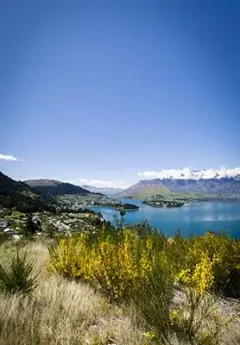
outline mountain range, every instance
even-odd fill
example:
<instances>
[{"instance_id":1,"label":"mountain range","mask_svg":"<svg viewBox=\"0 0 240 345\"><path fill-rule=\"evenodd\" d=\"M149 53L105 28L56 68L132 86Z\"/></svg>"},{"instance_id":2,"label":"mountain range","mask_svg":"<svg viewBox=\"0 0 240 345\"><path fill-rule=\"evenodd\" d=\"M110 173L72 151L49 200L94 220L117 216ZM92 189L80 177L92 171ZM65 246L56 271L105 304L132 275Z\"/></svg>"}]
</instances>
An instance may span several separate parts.
<instances>
[{"instance_id":1,"label":"mountain range","mask_svg":"<svg viewBox=\"0 0 240 345\"><path fill-rule=\"evenodd\" d=\"M186 179L164 178L160 178L149 180L142 180L120 193L119 196L124 197L138 198L141 199L157 194L166 194L170 192L181 193L191 193L208 194L222 196L223 199L225 195L226 196L235 195L239 195L240 199L240 181L239 176L233 177L214 178Z\"/></svg>"},{"instance_id":2,"label":"mountain range","mask_svg":"<svg viewBox=\"0 0 240 345\"><path fill-rule=\"evenodd\" d=\"M7 207L15 207L18 209L26 209L31 211L35 209L44 210L54 207L54 196L67 194L85 196L90 196L94 194L102 194L113 195L117 197L127 197L140 199L144 199L150 196L157 195L167 195L172 193L181 194L183 193L188 194L210 195L212 200L216 195L216 199L222 199L232 197L240 199L240 174L233 177L198 178L160 178L148 180L142 180L128 188L124 190L111 188L99 188L85 185L85 188L68 183L47 179L29 180L22 182L13 180L7 176L0 172L0 205Z\"/></svg>"}]
</instances>

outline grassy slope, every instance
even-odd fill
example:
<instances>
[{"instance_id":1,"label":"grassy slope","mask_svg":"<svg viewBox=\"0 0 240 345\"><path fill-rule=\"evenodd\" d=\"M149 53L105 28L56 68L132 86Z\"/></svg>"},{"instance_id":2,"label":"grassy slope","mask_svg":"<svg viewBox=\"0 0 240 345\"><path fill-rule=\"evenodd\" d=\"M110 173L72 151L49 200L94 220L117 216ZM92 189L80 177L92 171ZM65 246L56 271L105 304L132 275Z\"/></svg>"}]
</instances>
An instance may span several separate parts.
<instances>
[{"instance_id":1,"label":"grassy slope","mask_svg":"<svg viewBox=\"0 0 240 345\"><path fill-rule=\"evenodd\" d=\"M153 345L153 343L145 339L143 327L137 320L134 309L124 306L112 304L97 292L85 284L72 282L57 276L50 275L47 271L48 250L45 244L32 242L27 244L29 258L36 258L36 270L40 272L39 285L31 297L27 297L23 300L18 296L9 296L0 295L0 345L7 345L101 345L115 344L119 345ZM219 343L221 345L238 345L240 338L239 320L238 323L233 324L227 333L224 335ZM13 252L13 244L5 244L0 247L0 261L5 261ZM184 300L183 296L179 295L176 302L184 307ZM186 343L180 343L172 338L171 345L190 345Z\"/></svg>"},{"instance_id":2,"label":"grassy slope","mask_svg":"<svg viewBox=\"0 0 240 345\"><path fill-rule=\"evenodd\" d=\"M131 310L112 305L105 298L88 286L83 284L69 281L58 276L50 275L47 271L46 266L46 262L48 258L48 249L42 244L33 243L28 245L29 257L33 257L37 259L36 264L36 270L40 271L40 278L39 285L31 297L26 297L23 302L21 297L16 296L8 297L0 294L0 345L85 345L112 344L113 340L119 345L123 345L127 344L136 345L143 344L143 332L131 316ZM10 256L12 252L12 247L6 250L6 245L0 247L0 260L6 260L6 251Z\"/></svg>"}]
</instances>

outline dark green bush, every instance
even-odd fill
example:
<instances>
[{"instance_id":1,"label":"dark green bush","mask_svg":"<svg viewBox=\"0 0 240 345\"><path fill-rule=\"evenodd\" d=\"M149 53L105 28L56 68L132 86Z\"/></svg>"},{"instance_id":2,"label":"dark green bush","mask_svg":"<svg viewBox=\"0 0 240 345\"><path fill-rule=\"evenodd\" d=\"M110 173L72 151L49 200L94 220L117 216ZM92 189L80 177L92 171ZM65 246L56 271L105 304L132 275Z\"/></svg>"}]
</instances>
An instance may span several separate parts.
<instances>
[{"instance_id":1,"label":"dark green bush","mask_svg":"<svg viewBox=\"0 0 240 345\"><path fill-rule=\"evenodd\" d=\"M138 310L142 316L146 323L147 328L151 330L155 335L155 339L158 343L162 344L166 342L169 336L170 324L170 307L173 296L173 278L167 268L163 265L158 265L158 269L154 270L150 273L146 282L142 284L139 288L138 293L132 296L134 302Z\"/></svg>"},{"instance_id":2,"label":"dark green bush","mask_svg":"<svg viewBox=\"0 0 240 345\"><path fill-rule=\"evenodd\" d=\"M19 249L17 249L16 254L11 259L9 265L6 264L4 265L0 263L0 291L6 294L20 294L25 295L30 293L36 288L38 281L38 276L33 274L34 265L34 261L27 261L27 253L26 251L21 255Z\"/></svg>"}]
</instances>

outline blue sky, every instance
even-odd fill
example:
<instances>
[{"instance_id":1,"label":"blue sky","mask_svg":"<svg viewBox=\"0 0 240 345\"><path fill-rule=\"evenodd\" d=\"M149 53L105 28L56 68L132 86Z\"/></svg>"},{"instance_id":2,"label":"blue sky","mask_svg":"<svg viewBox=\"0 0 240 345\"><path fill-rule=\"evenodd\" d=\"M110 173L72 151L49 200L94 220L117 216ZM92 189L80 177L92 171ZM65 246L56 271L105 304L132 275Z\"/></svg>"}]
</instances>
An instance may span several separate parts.
<instances>
[{"instance_id":1,"label":"blue sky","mask_svg":"<svg viewBox=\"0 0 240 345\"><path fill-rule=\"evenodd\" d=\"M0 153L0 170L16 179L47 177L63 180L97 180L98 184L127 186L139 179L138 172L189 167L196 169L228 167L233 168L240 165L240 2L236 0L182 1L166 0L90 1L2 0L0 15L0 114L1 118ZM17 160L4 157L13 155Z\"/></svg>"}]
</instances>

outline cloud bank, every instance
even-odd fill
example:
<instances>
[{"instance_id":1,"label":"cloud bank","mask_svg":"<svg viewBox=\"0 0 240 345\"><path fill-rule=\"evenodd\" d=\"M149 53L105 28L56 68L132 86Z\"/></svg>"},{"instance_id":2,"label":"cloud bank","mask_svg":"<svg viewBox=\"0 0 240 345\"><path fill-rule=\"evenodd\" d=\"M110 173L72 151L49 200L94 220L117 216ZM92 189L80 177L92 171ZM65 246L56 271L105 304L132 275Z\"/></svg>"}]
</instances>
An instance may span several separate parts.
<instances>
[{"instance_id":1,"label":"cloud bank","mask_svg":"<svg viewBox=\"0 0 240 345\"><path fill-rule=\"evenodd\" d=\"M115 180L111 181L94 179L85 179L81 178L81 179L74 180L70 180L64 181L72 184L81 185L88 185L97 187L116 188L120 188L123 186L124 182L125 181Z\"/></svg>"},{"instance_id":2,"label":"cloud bank","mask_svg":"<svg viewBox=\"0 0 240 345\"><path fill-rule=\"evenodd\" d=\"M117 188L121 187L122 186L124 182L119 180L108 181L104 180L93 180L95 179L90 180L84 179L80 179L79 182L83 184L88 185L99 187Z\"/></svg>"},{"instance_id":3,"label":"cloud bank","mask_svg":"<svg viewBox=\"0 0 240 345\"><path fill-rule=\"evenodd\" d=\"M176 179L206 179L215 178L234 177L240 174L240 168L228 169L224 167L220 168L222 169L217 170L213 169L209 169L195 170L189 168L185 168L181 170L171 169L167 170L153 171L146 171L140 172L139 171L138 176L146 178L152 178L167 179L171 178Z\"/></svg>"},{"instance_id":4,"label":"cloud bank","mask_svg":"<svg viewBox=\"0 0 240 345\"><path fill-rule=\"evenodd\" d=\"M19 160L15 157L11 155L7 155L3 154L0 153L0 160L11 161L17 161Z\"/></svg>"}]
</instances>

